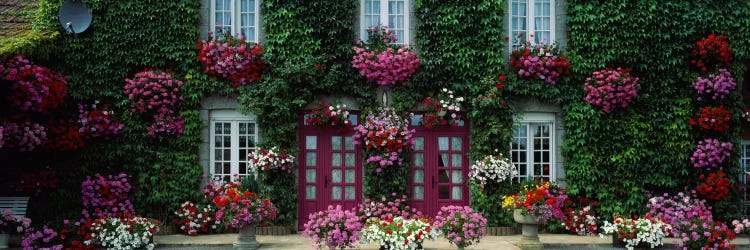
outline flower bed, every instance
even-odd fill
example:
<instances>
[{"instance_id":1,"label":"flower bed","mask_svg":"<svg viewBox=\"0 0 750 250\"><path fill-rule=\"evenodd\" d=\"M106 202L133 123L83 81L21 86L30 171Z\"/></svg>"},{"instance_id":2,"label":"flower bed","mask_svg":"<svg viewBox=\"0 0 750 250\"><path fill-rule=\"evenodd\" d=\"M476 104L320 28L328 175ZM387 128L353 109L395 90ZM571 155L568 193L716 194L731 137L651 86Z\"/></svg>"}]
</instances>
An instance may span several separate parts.
<instances>
[{"instance_id":1,"label":"flower bed","mask_svg":"<svg viewBox=\"0 0 750 250\"><path fill-rule=\"evenodd\" d=\"M231 81L234 88L254 82L260 81L261 77L261 71L265 69L266 65L262 57L264 51L260 45L248 42L243 38L238 39L227 33L220 32L214 37L210 32L208 40L200 40L197 46L199 53L198 59L204 67L204 72L210 75Z\"/></svg>"},{"instance_id":2,"label":"flower bed","mask_svg":"<svg viewBox=\"0 0 750 250\"><path fill-rule=\"evenodd\" d=\"M523 77L533 79L540 79L550 84L555 85L560 77L570 74L570 64L567 59L561 55L556 43L550 44L538 44L532 45L530 41L526 41L511 52L510 59L510 65L517 73L519 77Z\"/></svg>"},{"instance_id":3,"label":"flower bed","mask_svg":"<svg viewBox=\"0 0 750 250\"><path fill-rule=\"evenodd\" d=\"M625 243L625 247L629 250L633 250L635 247L645 243L651 248L663 245L663 240L671 232L672 228L669 224L664 223L662 220L647 215L643 217L623 218L615 216L613 218L613 224L605 220L601 228L603 231L601 238L605 235L612 235L619 241Z\"/></svg>"},{"instance_id":4,"label":"flower bed","mask_svg":"<svg viewBox=\"0 0 750 250\"><path fill-rule=\"evenodd\" d=\"M179 230L184 234L194 236L200 233L208 233L217 229L218 223L215 218L216 212L216 208L210 205L197 205L190 202L185 202L173 213L178 217L174 222L175 225L179 226Z\"/></svg>"},{"instance_id":5,"label":"flower bed","mask_svg":"<svg viewBox=\"0 0 750 250\"><path fill-rule=\"evenodd\" d=\"M134 249L143 247L150 250L157 246L153 240L153 234L158 232L158 223L152 222L146 218L127 214L123 217L108 217L99 219L93 222L91 229L92 239L84 242L88 245L100 245L105 248L110 249Z\"/></svg>"},{"instance_id":6,"label":"flower bed","mask_svg":"<svg viewBox=\"0 0 750 250\"><path fill-rule=\"evenodd\" d=\"M367 81L376 83L379 85L394 85L405 81L409 79L419 66L419 60L416 53L412 51L405 45L401 46L391 44L397 42L397 38L387 26L376 26L368 29L368 45L360 41L352 48L355 52L352 62L352 66L358 70L361 76L365 77Z\"/></svg>"},{"instance_id":7,"label":"flower bed","mask_svg":"<svg viewBox=\"0 0 750 250\"><path fill-rule=\"evenodd\" d=\"M704 182L699 184L696 188L697 193L703 197L709 200L716 201L723 200L727 198L730 192L734 187L730 179L726 177L726 175L722 170L717 172L708 174L707 178L704 173L700 175L699 179Z\"/></svg>"},{"instance_id":8,"label":"flower bed","mask_svg":"<svg viewBox=\"0 0 750 250\"><path fill-rule=\"evenodd\" d=\"M81 186L82 202L83 207L82 214L84 219L96 219L110 217L116 217L121 216L126 213L129 214L135 214L133 206L129 199L129 193L132 187L128 181L128 175L121 173L115 176L111 175L105 177L97 173L94 177L87 176L86 180L82 182Z\"/></svg>"},{"instance_id":9,"label":"flower bed","mask_svg":"<svg viewBox=\"0 0 750 250\"><path fill-rule=\"evenodd\" d=\"M640 86L637 77L632 77L629 70L618 68L614 70L607 68L593 73L591 77L585 79L584 88L586 92L584 100L592 104L601 108L605 113L609 113L613 110L619 108L626 108L637 95L637 91Z\"/></svg>"},{"instance_id":10,"label":"flower bed","mask_svg":"<svg viewBox=\"0 0 750 250\"><path fill-rule=\"evenodd\" d=\"M220 186L210 198L218 209L215 216L217 221L221 221L225 228L242 228L248 226L254 226L258 225L263 226L268 222L276 218L277 214L276 208L269 200L265 199L254 193L247 190L243 189L241 183L230 181Z\"/></svg>"},{"instance_id":11,"label":"flower bed","mask_svg":"<svg viewBox=\"0 0 750 250\"><path fill-rule=\"evenodd\" d=\"M424 239L435 240L440 234L439 230L433 229L431 222L425 218L412 220L399 217L395 217L387 220L377 220L370 223L362 230L362 241L366 243L371 242L377 242L382 246L386 246L391 250L421 249Z\"/></svg>"},{"instance_id":12,"label":"flower bed","mask_svg":"<svg viewBox=\"0 0 750 250\"><path fill-rule=\"evenodd\" d=\"M510 210L521 209L523 215L532 215L538 221L543 222L553 218L564 219L564 214L562 208L567 196L563 189L559 192L553 192L550 188L554 188L550 182L546 182L542 184L530 184L524 185L523 191L519 194L515 194L507 195L503 197L502 207Z\"/></svg>"}]
</instances>

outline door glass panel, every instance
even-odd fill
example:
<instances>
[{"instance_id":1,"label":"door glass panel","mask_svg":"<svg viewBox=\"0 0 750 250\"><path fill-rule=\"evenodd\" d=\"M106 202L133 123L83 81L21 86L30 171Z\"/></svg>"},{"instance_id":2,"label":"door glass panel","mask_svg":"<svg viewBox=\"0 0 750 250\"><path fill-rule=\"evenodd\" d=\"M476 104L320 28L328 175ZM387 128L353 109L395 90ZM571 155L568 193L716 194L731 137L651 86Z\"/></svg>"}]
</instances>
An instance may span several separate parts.
<instances>
[{"instance_id":1,"label":"door glass panel","mask_svg":"<svg viewBox=\"0 0 750 250\"><path fill-rule=\"evenodd\" d=\"M455 167L461 167L462 165L462 155L460 154L452 154L452 166Z\"/></svg>"},{"instance_id":2,"label":"door glass panel","mask_svg":"<svg viewBox=\"0 0 750 250\"><path fill-rule=\"evenodd\" d=\"M438 166L440 167L444 167L448 166L449 160L449 154L445 153L447 154L440 154L438 161Z\"/></svg>"},{"instance_id":3,"label":"door glass panel","mask_svg":"<svg viewBox=\"0 0 750 250\"><path fill-rule=\"evenodd\" d=\"M414 156L414 166L417 167L423 167L424 165L424 154L422 153L415 153Z\"/></svg>"},{"instance_id":4,"label":"door glass panel","mask_svg":"<svg viewBox=\"0 0 750 250\"><path fill-rule=\"evenodd\" d=\"M341 165L341 154L339 153L333 153L331 156L331 165L335 167L340 167Z\"/></svg>"},{"instance_id":5,"label":"door glass panel","mask_svg":"<svg viewBox=\"0 0 750 250\"><path fill-rule=\"evenodd\" d=\"M306 178L305 178L307 183L315 183L317 178L316 177L317 171L314 169L307 169L306 172Z\"/></svg>"},{"instance_id":6,"label":"door glass panel","mask_svg":"<svg viewBox=\"0 0 750 250\"><path fill-rule=\"evenodd\" d=\"M306 136L306 149L311 150L313 150L317 149L317 136Z\"/></svg>"},{"instance_id":7,"label":"door glass panel","mask_svg":"<svg viewBox=\"0 0 750 250\"><path fill-rule=\"evenodd\" d=\"M450 181L449 171L445 170L440 170L439 172L438 179L439 183L449 183Z\"/></svg>"},{"instance_id":8,"label":"door glass panel","mask_svg":"<svg viewBox=\"0 0 750 250\"><path fill-rule=\"evenodd\" d=\"M344 136L345 144L345 150L354 150L354 141L353 137L349 136L345 137Z\"/></svg>"},{"instance_id":9,"label":"door glass panel","mask_svg":"<svg viewBox=\"0 0 750 250\"><path fill-rule=\"evenodd\" d=\"M460 186L453 186L452 189L452 199L455 200L461 200L462 198L462 187Z\"/></svg>"},{"instance_id":10,"label":"door glass panel","mask_svg":"<svg viewBox=\"0 0 750 250\"><path fill-rule=\"evenodd\" d=\"M344 190L345 196L345 200L355 200L356 195L356 191L354 186L346 186Z\"/></svg>"},{"instance_id":11,"label":"door glass panel","mask_svg":"<svg viewBox=\"0 0 750 250\"><path fill-rule=\"evenodd\" d=\"M335 169L337 170L332 170L331 175L332 173L332 183L341 183L342 181L342 171L339 169Z\"/></svg>"},{"instance_id":12,"label":"door glass panel","mask_svg":"<svg viewBox=\"0 0 750 250\"><path fill-rule=\"evenodd\" d=\"M342 149L341 136L332 136L331 139L331 144L332 150L340 150Z\"/></svg>"},{"instance_id":13,"label":"door glass panel","mask_svg":"<svg viewBox=\"0 0 750 250\"><path fill-rule=\"evenodd\" d=\"M355 170L349 169L347 170L345 170L345 182L348 183L354 183L356 178L355 174Z\"/></svg>"},{"instance_id":14,"label":"door glass panel","mask_svg":"<svg viewBox=\"0 0 750 250\"><path fill-rule=\"evenodd\" d=\"M306 166L316 166L317 159L316 155L317 156L316 152L307 152L306 155Z\"/></svg>"},{"instance_id":15,"label":"door glass panel","mask_svg":"<svg viewBox=\"0 0 750 250\"><path fill-rule=\"evenodd\" d=\"M413 187L414 191L414 199L419 200L423 200L424 198L424 187L422 186L415 186Z\"/></svg>"},{"instance_id":16,"label":"door glass panel","mask_svg":"<svg viewBox=\"0 0 750 250\"><path fill-rule=\"evenodd\" d=\"M331 190L331 199L336 200L341 200L342 196L342 190L341 186L333 186Z\"/></svg>"},{"instance_id":17,"label":"door glass panel","mask_svg":"<svg viewBox=\"0 0 750 250\"><path fill-rule=\"evenodd\" d=\"M345 166L350 167L354 167L355 165L355 160L356 158L354 153L346 153L345 156Z\"/></svg>"},{"instance_id":18,"label":"door glass panel","mask_svg":"<svg viewBox=\"0 0 750 250\"><path fill-rule=\"evenodd\" d=\"M450 199L450 187L448 186L439 186L438 189L438 198L441 199Z\"/></svg>"},{"instance_id":19,"label":"door glass panel","mask_svg":"<svg viewBox=\"0 0 750 250\"><path fill-rule=\"evenodd\" d=\"M414 183L424 183L424 170L415 170L414 173Z\"/></svg>"},{"instance_id":20,"label":"door glass panel","mask_svg":"<svg viewBox=\"0 0 750 250\"><path fill-rule=\"evenodd\" d=\"M316 186L312 185L307 185L306 188L306 199L315 199L316 197Z\"/></svg>"},{"instance_id":21,"label":"door glass panel","mask_svg":"<svg viewBox=\"0 0 750 250\"><path fill-rule=\"evenodd\" d=\"M414 143L414 150L424 150L424 137L416 137Z\"/></svg>"},{"instance_id":22,"label":"door glass panel","mask_svg":"<svg viewBox=\"0 0 750 250\"><path fill-rule=\"evenodd\" d=\"M452 183L461 183L463 182L463 178L462 173L464 173L460 170L453 170L452 173Z\"/></svg>"},{"instance_id":23,"label":"door glass panel","mask_svg":"<svg viewBox=\"0 0 750 250\"><path fill-rule=\"evenodd\" d=\"M457 151L461 151L462 149L462 138L458 137L454 137L452 138L451 139L451 146L452 150Z\"/></svg>"},{"instance_id":24,"label":"door glass panel","mask_svg":"<svg viewBox=\"0 0 750 250\"><path fill-rule=\"evenodd\" d=\"M449 138L447 137L438 137L438 145L439 150L444 151L449 150Z\"/></svg>"}]
</instances>

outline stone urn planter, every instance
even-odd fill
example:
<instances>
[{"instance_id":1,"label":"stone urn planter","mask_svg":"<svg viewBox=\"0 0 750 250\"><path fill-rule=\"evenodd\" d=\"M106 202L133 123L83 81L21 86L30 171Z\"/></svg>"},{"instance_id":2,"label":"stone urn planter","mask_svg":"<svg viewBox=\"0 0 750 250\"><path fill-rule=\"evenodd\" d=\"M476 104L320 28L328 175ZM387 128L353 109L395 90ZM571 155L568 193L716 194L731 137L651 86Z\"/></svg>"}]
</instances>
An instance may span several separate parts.
<instances>
[{"instance_id":1,"label":"stone urn planter","mask_svg":"<svg viewBox=\"0 0 750 250\"><path fill-rule=\"evenodd\" d=\"M544 224L544 222L537 221L535 217L529 214L523 215L523 209L514 209L513 213L513 217L516 222L522 225L522 233L521 240L518 244L519 247L523 249L543 249L543 244L539 240L538 233L540 225Z\"/></svg>"},{"instance_id":2,"label":"stone urn planter","mask_svg":"<svg viewBox=\"0 0 750 250\"><path fill-rule=\"evenodd\" d=\"M257 250L260 244L256 239L256 225L248 225L241 228L239 231L237 242L233 244L234 249L247 250Z\"/></svg>"}]
</instances>

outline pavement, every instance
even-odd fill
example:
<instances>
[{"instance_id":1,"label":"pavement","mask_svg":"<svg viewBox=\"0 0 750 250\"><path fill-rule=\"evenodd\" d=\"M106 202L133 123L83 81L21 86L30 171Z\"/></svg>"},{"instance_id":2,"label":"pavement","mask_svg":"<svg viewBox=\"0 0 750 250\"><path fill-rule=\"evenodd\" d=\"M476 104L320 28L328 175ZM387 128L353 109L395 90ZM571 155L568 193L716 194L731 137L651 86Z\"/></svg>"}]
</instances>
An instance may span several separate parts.
<instances>
[{"instance_id":1,"label":"pavement","mask_svg":"<svg viewBox=\"0 0 750 250\"><path fill-rule=\"evenodd\" d=\"M191 236L180 235L157 235L153 237L157 245L157 249L232 249L232 243L236 241L238 234L222 234ZM544 245L544 249L625 249L612 247L611 237L580 236L559 234L540 234L540 240ZM297 250L315 249L310 239L297 234L291 234L282 236L269 236L261 235L257 236L257 240L260 244L260 249ZM515 245L520 241L520 234L505 236L485 236L480 242L465 249L488 250L492 249L511 250L522 249ZM424 242L424 250L458 249L443 238L437 240ZM749 249L750 241L746 235L738 238L731 242L738 249ZM379 244L360 244L354 249L379 250ZM665 245L660 249L676 249L672 238L665 239Z\"/></svg>"}]
</instances>

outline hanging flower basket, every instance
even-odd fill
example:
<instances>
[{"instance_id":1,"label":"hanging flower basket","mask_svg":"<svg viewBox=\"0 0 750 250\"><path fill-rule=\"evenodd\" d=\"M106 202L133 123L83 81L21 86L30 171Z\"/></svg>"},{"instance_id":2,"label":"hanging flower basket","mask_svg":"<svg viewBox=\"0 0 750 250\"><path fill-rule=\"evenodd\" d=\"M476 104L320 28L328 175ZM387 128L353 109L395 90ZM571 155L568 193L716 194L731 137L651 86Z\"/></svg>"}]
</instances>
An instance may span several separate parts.
<instances>
[{"instance_id":1,"label":"hanging flower basket","mask_svg":"<svg viewBox=\"0 0 750 250\"><path fill-rule=\"evenodd\" d=\"M709 99L715 101L722 100L729 95L731 91L735 90L737 84L731 74L727 69L721 68L717 74L709 74L707 78L699 77L691 84L696 91L698 101L709 100Z\"/></svg>"},{"instance_id":2,"label":"hanging flower basket","mask_svg":"<svg viewBox=\"0 0 750 250\"><path fill-rule=\"evenodd\" d=\"M407 45L394 45L398 40L397 38L387 26L376 26L368 29L368 44L358 40L353 49L355 53L353 57L352 64L367 81L388 86L404 82L409 79L419 66L419 60L416 53L409 49Z\"/></svg>"},{"instance_id":3,"label":"hanging flower basket","mask_svg":"<svg viewBox=\"0 0 750 250\"><path fill-rule=\"evenodd\" d=\"M354 144L364 144L365 154L369 156L366 161L379 164L375 172L381 172L383 168L390 166L401 166L404 160L403 152L410 149L414 142L414 130L409 130L407 120L398 116L392 108L380 108L380 112L377 115L370 112L361 125L355 127Z\"/></svg>"},{"instance_id":4,"label":"hanging flower basket","mask_svg":"<svg viewBox=\"0 0 750 250\"><path fill-rule=\"evenodd\" d=\"M229 80L234 88L261 80L261 73L266 67L266 63L262 58L264 50L259 44L248 42L242 37L237 38L228 33L219 32L214 39L212 32L207 40L200 40L197 48L200 50L198 58L200 62L204 65L204 72L208 74L222 79Z\"/></svg>"},{"instance_id":5,"label":"hanging flower basket","mask_svg":"<svg viewBox=\"0 0 750 250\"><path fill-rule=\"evenodd\" d=\"M437 126L458 126L461 120L461 105L464 100L463 97L456 96L453 91L446 88L443 88L437 97L428 96L421 102L426 108L421 124L426 128L433 128Z\"/></svg>"},{"instance_id":6,"label":"hanging flower basket","mask_svg":"<svg viewBox=\"0 0 750 250\"><path fill-rule=\"evenodd\" d=\"M728 37L724 35L711 34L701 39L694 44L691 56L690 64L695 68L703 72L715 70L716 67L729 67L732 61L733 61L732 50L729 46Z\"/></svg>"},{"instance_id":7,"label":"hanging flower basket","mask_svg":"<svg viewBox=\"0 0 750 250\"><path fill-rule=\"evenodd\" d=\"M542 80L547 83L555 85L560 77L570 74L570 62L563 56L556 43L549 44L545 44L546 39L543 39L543 44L532 44L531 41L526 41L512 51L510 57L510 65L517 73L519 77Z\"/></svg>"},{"instance_id":8,"label":"hanging flower basket","mask_svg":"<svg viewBox=\"0 0 750 250\"><path fill-rule=\"evenodd\" d=\"M639 78L630 76L630 70L619 68L615 70L611 69L604 69L593 73L591 77L587 78L585 82L584 89L586 93L584 100L595 106L600 107L605 113L609 113L615 109L628 107L632 101L637 95L637 91L640 86L638 82Z\"/></svg>"},{"instance_id":9,"label":"hanging flower basket","mask_svg":"<svg viewBox=\"0 0 750 250\"><path fill-rule=\"evenodd\" d=\"M346 104L337 104L333 105L329 104L326 100L321 100L315 107L315 108L307 112L307 116L305 121L305 125L320 126L348 126L352 124L349 118L350 113Z\"/></svg>"},{"instance_id":10,"label":"hanging flower basket","mask_svg":"<svg viewBox=\"0 0 750 250\"><path fill-rule=\"evenodd\" d=\"M67 81L66 77L45 67L33 64L27 59L20 55L9 59L0 66L0 81L6 81L10 82L10 92L7 97L12 106L22 111L49 112L61 105L67 93Z\"/></svg>"}]
</instances>

